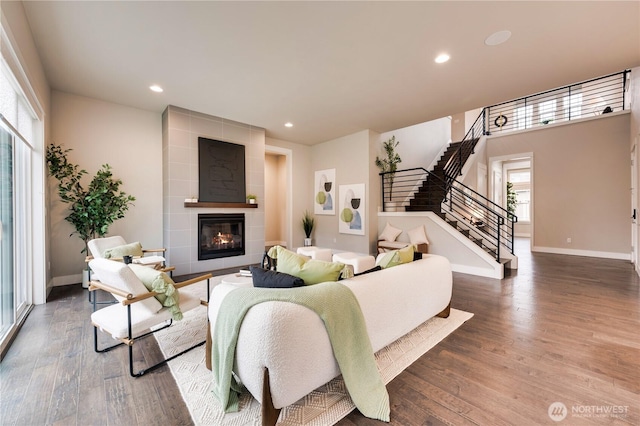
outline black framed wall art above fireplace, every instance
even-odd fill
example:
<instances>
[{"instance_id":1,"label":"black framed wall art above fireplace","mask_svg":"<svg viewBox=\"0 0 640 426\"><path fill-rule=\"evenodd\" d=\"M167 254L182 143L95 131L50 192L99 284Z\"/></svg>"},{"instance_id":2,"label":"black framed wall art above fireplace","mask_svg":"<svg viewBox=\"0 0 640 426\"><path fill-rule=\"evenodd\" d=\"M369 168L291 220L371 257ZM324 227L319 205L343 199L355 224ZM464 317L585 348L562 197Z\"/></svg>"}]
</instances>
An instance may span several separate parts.
<instances>
[{"instance_id":1,"label":"black framed wall art above fireplace","mask_svg":"<svg viewBox=\"0 0 640 426\"><path fill-rule=\"evenodd\" d=\"M230 203L246 203L245 152L245 146L202 137L198 137L199 197L199 202Z\"/></svg>"}]
</instances>

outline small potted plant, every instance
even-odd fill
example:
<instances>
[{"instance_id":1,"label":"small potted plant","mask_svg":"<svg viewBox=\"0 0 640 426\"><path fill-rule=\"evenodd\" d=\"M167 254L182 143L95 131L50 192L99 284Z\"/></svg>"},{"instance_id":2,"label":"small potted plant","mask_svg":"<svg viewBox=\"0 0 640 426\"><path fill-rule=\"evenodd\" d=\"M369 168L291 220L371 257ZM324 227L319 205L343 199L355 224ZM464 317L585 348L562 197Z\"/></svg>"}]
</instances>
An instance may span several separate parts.
<instances>
[{"instance_id":1,"label":"small potted plant","mask_svg":"<svg viewBox=\"0 0 640 426\"><path fill-rule=\"evenodd\" d=\"M397 170L397 165L402 161L400 156L395 150L400 141L396 141L395 136L391 136L393 137L383 143L383 149L386 156L382 157L376 156L375 165L380 168L381 172L384 173L384 177L389 186L389 199L388 203L392 208L388 210L394 210L392 200L392 195L395 173Z\"/></svg>"},{"instance_id":2,"label":"small potted plant","mask_svg":"<svg viewBox=\"0 0 640 426\"><path fill-rule=\"evenodd\" d=\"M302 218L302 224L306 237L304 241L304 246L311 246L312 244L311 235L314 227L315 221L314 217L306 210Z\"/></svg>"},{"instance_id":3,"label":"small potted plant","mask_svg":"<svg viewBox=\"0 0 640 426\"><path fill-rule=\"evenodd\" d=\"M257 200L257 196L253 194L248 194L247 197L246 197L249 204L256 204Z\"/></svg>"}]
</instances>

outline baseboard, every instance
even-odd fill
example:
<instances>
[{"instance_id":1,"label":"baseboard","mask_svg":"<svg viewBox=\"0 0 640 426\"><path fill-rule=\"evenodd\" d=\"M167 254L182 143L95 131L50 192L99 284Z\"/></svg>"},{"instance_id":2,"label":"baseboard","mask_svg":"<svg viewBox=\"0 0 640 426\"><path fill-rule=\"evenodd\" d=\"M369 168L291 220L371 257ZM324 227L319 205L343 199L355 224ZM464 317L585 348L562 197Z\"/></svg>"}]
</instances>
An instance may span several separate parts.
<instances>
[{"instance_id":1,"label":"baseboard","mask_svg":"<svg viewBox=\"0 0 640 426\"><path fill-rule=\"evenodd\" d=\"M471 266L456 264L450 264L453 272L463 273L471 275L497 279L504 279L504 268L497 263L495 264L500 266L494 269L473 267Z\"/></svg>"},{"instance_id":2,"label":"baseboard","mask_svg":"<svg viewBox=\"0 0 640 426\"><path fill-rule=\"evenodd\" d=\"M630 261L630 253L624 253L606 252L585 250L569 249L551 247L547 247L533 246L531 249L532 252L538 252L556 254L563 254L568 255L601 258L621 260L625 260Z\"/></svg>"},{"instance_id":3,"label":"baseboard","mask_svg":"<svg viewBox=\"0 0 640 426\"><path fill-rule=\"evenodd\" d=\"M70 275L64 276L54 277L52 280L52 287L54 287L75 284L82 284L82 273L79 274Z\"/></svg>"}]
</instances>

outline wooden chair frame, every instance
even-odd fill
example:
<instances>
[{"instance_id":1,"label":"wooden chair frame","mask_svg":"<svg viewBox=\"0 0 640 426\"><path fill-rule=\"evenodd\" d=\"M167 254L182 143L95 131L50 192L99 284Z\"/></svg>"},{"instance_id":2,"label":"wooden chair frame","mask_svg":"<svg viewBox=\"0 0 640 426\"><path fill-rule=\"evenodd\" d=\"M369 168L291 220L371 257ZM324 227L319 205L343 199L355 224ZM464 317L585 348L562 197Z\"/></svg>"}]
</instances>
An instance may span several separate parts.
<instances>
[{"instance_id":1,"label":"wooden chair frame","mask_svg":"<svg viewBox=\"0 0 640 426\"><path fill-rule=\"evenodd\" d=\"M128 346L129 358L129 372L132 377L139 377L196 348L206 343L206 340L198 343L183 351L137 372L134 372L133 347L135 340L145 337L172 325L173 320L169 320L168 324L158 329L143 334L135 338L133 337L131 317L131 305L159 294L156 292L148 292L134 296L119 289L99 281L89 281L89 293L98 290L102 290L114 295L124 298L120 303L127 307L128 336L124 338L120 338L120 343L105 348L99 349L98 344L98 324L92 323L94 330L94 348L95 352L100 353L108 352L117 347L124 345ZM176 289L182 288L207 279L207 301L200 300L201 305L208 306L210 294L210 280L213 275L210 273L181 282L174 285ZM96 297L94 296L92 301L93 305L93 311L96 312Z\"/></svg>"}]
</instances>

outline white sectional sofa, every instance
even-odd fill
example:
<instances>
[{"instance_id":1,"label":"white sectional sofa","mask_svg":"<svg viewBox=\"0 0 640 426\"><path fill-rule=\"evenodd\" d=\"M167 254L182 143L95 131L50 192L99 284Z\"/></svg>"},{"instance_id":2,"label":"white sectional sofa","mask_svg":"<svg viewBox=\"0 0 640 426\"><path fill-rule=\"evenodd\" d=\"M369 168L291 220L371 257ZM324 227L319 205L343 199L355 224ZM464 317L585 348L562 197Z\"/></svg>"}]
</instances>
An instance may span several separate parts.
<instances>
[{"instance_id":1,"label":"white sectional sofa","mask_svg":"<svg viewBox=\"0 0 640 426\"><path fill-rule=\"evenodd\" d=\"M269 301L251 307L245 317L239 332L235 356L234 373L249 391L263 406L263 424L274 424L280 409L293 403L340 374L323 322L315 312L303 306L287 302ZM446 258L435 255L424 255L423 259L340 281L353 292L361 308L374 352L383 348L436 315L446 317L449 313L452 290L452 276L450 264ZM214 329L217 313L226 295L237 287L231 284L220 284L212 290L209 307L210 330Z\"/></svg>"}]
</instances>

